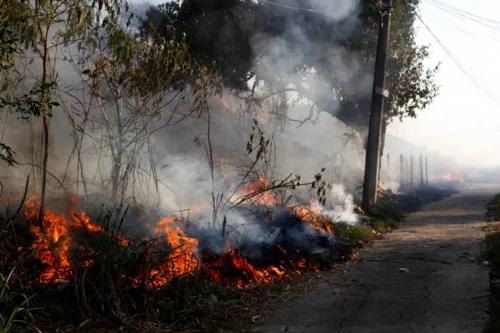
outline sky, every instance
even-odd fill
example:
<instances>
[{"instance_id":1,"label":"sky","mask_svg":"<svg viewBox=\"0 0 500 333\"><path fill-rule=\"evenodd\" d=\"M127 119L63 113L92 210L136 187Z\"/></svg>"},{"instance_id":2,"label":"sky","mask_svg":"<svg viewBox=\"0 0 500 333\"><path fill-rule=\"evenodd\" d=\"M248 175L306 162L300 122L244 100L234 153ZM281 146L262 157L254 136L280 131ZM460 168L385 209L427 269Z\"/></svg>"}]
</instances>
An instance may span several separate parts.
<instances>
[{"instance_id":1,"label":"sky","mask_svg":"<svg viewBox=\"0 0 500 333\"><path fill-rule=\"evenodd\" d=\"M428 45L432 53L427 65L433 66L440 62L441 66L436 82L441 86L440 94L431 106L420 112L416 119L405 119L401 124L398 120L388 128L388 132L421 146L425 146L445 156L453 157L460 164L475 166L483 166L500 165L500 10L500 0L421 0L420 10L422 21L428 26L429 31L421 22L417 23L418 34L417 39L419 44ZM485 23L494 28L487 27L467 18L454 16L447 7L443 10L437 7L443 8L443 4L492 21ZM467 74L462 71L442 47L441 43ZM429 30L439 39L439 44Z\"/></svg>"}]
</instances>

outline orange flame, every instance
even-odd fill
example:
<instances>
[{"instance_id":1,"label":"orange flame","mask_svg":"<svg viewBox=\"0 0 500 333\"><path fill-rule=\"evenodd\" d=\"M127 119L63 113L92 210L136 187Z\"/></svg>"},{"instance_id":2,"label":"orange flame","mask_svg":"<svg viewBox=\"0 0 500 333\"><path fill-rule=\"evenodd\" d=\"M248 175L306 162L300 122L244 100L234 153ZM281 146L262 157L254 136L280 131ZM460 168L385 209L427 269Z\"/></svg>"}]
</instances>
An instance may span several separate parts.
<instances>
[{"instance_id":1,"label":"orange flame","mask_svg":"<svg viewBox=\"0 0 500 333\"><path fill-rule=\"evenodd\" d=\"M40 282L45 283L53 282L56 279L68 279L71 275L71 269L70 250L73 244L72 238L69 232L70 228L85 229L93 232L102 231L100 227L91 223L87 215L83 212L77 214L75 210L76 197L72 197L68 209L72 217L71 219L67 218L64 214L56 214L47 209L42 222L43 232L41 227L33 224L30 225L30 232L36 237L31 247L35 252L35 256L42 264L46 265L40 276ZM30 196L25 203L25 216L29 219L34 220L38 219L38 210L39 204L34 196Z\"/></svg>"},{"instance_id":2,"label":"orange flame","mask_svg":"<svg viewBox=\"0 0 500 333\"><path fill-rule=\"evenodd\" d=\"M157 264L151 266L143 265L136 277L130 277L136 285L142 283L152 288L160 288L173 279L200 269L213 280L228 285L245 288L252 283L265 283L274 279L300 273L306 269L319 269L304 258L293 260L282 260L280 265L259 268L253 265L239 252L233 248L231 243L226 242L223 253L213 260L201 261L198 248L199 240L186 235L180 225L181 217L165 217L158 222L154 231L154 239L150 239L153 245L147 258ZM72 256L75 249L88 251L87 254L91 254L92 250L84 249L77 237L80 232L107 233L102 227L92 223L86 213L76 209L77 196L71 198L64 213L55 213L46 208L42 225L30 224L30 231L35 238L29 249L34 251L34 256L43 266L38 279L39 283L52 283L57 280L73 278L73 271L77 263ZM308 204L289 206L290 211L314 228L331 234L335 233L328 218L322 216L323 207L315 201ZM256 181L248 184L241 192L252 197L252 201L264 205L272 206L278 202L270 188L267 179L260 176ZM39 201L34 197L28 197L25 203L25 216L32 221L38 220ZM114 237L119 244L126 247L131 241L118 232ZM93 259L88 259L79 264L86 267L93 264ZM161 259L156 251L161 251L168 248L168 253ZM280 245L276 245L283 255L287 255L289 251ZM193 209L210 208L210 204L205 202ZM297 255L301 252L294 249ZM145 218L141 215L140 222Z\"/></svg>"},{"instance_id":3,"label":"orange flame","mask_svg":"<svg viewBox=\"0 0 500 333\"><path fill-rule=\"evenodd\" d=\"M232 285L244 290L249 287L251 283L268 283L277 278L289 277L292 274L301 274L301 269L303 270L308 268L316 270L320 270L316 266L308 265L306 259L302 259L297 262L289 261L290 267L297 267L296 269L284 267L285 263L283 260L280 266L276 266L272 265L264 269L259 269L249 263L247 259L240 253L233 249L230 242L226 242L224 249L224 254L215 261L204 263L203 267L208 273L211 279L225 285ZM278 245L281 250L286 252L283 248Z\"/></svg>"},{"instance_id":4,"label":"orange flame","mask_svg":"<svg viewBox=\"0 0 500 333\"><path fill-rule=\"evenodd\" d=\"M265 177L259 176L257 180L249 183L239 190L243 195L251 197L249 200L257 204L272 206L277 204L277 200L273 192L269 190L269 185L267 180Z\"/></svg>"},{"instance_id":5,"label":"orange flame","mask_svg":"<svg viewBox=\"0 0 500 333\"><path fill-rule=\"evenodd\" d=\"M455 169L454 172L450 172L445 174L441 176L441 178L450 181L457 181L461 183L464 183L464 180L461 175L458 169Z\"/></svg>"}]
</instances>

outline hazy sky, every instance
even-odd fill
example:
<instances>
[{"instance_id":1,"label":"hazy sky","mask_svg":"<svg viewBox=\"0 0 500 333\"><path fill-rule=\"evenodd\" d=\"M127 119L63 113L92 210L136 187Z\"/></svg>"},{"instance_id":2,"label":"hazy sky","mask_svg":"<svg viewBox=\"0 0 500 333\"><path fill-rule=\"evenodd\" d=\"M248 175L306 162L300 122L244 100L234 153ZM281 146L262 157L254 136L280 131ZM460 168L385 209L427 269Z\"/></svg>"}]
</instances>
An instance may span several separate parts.
<instances>
[{"instance_id":1,"label":"hazy sky","mask_svg":"<svg viewBox=\"0 0 500 333\"><path fill-rule=\"evenodd\" d=\"M429 45L432 52L429 66L441 62L441 68L437 78L438 84L442 86L440 94L429 108L421 112L416 119L407 119L402 123L396 122L387 129L392 134L407 139L419 145L424 145L444 155L455 157L458 163L477 165L500 164L500 0L421 0L421 16L423 21L468 74L486 93L482 92L458 67L422 23L418 22L418 43ZM438 6L444 7L440 3L492 21L479 20L492 27L486 27L481 23L449 13L451 9L440 10Z\"/></svg>"}]
</instances>

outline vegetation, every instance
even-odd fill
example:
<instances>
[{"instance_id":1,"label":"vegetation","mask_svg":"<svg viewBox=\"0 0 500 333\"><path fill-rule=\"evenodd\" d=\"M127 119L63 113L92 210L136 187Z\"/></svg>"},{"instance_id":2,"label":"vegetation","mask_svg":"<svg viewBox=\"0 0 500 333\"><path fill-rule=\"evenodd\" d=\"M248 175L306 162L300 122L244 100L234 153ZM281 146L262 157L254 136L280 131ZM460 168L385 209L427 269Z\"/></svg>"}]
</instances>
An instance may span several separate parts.
<instances>
[{"instance_id":1,"label":"vegetation","mask_svg":"<svg viewBox=\"0 0 500 333\"><path fill-rule=\"evenodd\" d=\"M289 279L310 271L327 269L337 261L330 251L327 259L308 254L308 242L320 243L333 237L345 239L345 248L333 250L340 260L349 260L352 249L397 226L406 213L417 209L433 192L404 196L385 193L371 216L365 217L359 225L348 225L324 215L329 186L322 169L309 180L293 174L279 179L274 173L272 140L254 119L243 160L229 181L221 182L213 142L211 99L220 97L223 87L233 90L244 102L248 114L254 112L263 100L274 99L275 120L286 120L291 90L311 100L318 110L333 113L334 105L341 103L339 118L356 129L365 126L367 98L353 89L361 78L338 78L337 64L328 60L336 54L349 53L338 61L349 68L369 66L373 63L377 9L365 0L359 30L356 22L305 11L294 11L255 1L221 0L172 2L150 10L141 27L141 36L136 35L127 3L119 0L38 0L28 1L4 0L0 2L0 116L20 118L27 128L25 153L17 155L0 136L0 162L21 173L28 174L15 199L5 193L1 182L0 191L6 210L0 217L0 332L75 331L94 328L152 332L160 330L237 331L256 321L264 310L295 292L306 279ZM195 118L207 124L207 134L193 141L205 150L208 167L209 194L208 247L191 219L190 209L155 220L154 216L163 212L161 205L163 189L172 190L158 176L162 157L154 148L156 135L166 128ZM395 48L389 80L393 85L391 117L414 116L416 111L431 102L437 91L433 81L435 71L425 71L421 65L427 56L427 49L415 45L412 24L416 2L395 10ZM237 234L230 214L242 207L253 212L257 227L264 229L275 221L275 211L286 211L286 227L309 228L312 236L302 232L304 245L288 238L282 226L279 241L247 244L243 234L236 243L231 237ZM77 195L87 196L91 192L104 193L104 201L116 206L104 208L92 218L77 207ZM269 55L264 43L256 50L254 42L258 33L273 39L283 36L285 45L264 68L255 65ZM132 223L145 227L136 235L125 231L130 206L141 214ZM69 141L71 148L63 161L52 156L59 141ZM289 203L296 189L304 189L313 203ZM291 46L303 53L288 63L285 56ZM252 258L252 246L265 248L267 256ZM55 136L58 121L63 121L69 135ZM338 93L335 101L327 94L313 94L317 87ZM309 52L332 43L339 47L322 52ZM302 34L290 34L289 28L301 26ZM351 53L359 55L359 62L348 62ZM271 70L280 62L287 63L283 70Z\"/></svg>"},{"instance_id":2,"label":"vegetation","mask_svg":"<svg viewBox=\"0 0 500 333\"><path fill-rule=\"evenodd\" d=\"M373 82L365 77L373 69L378 31L378 22L381 2L365 0L360 4L359 22L348 1L342 9L308 1L298 0L287 2L286 6L246 0L189 0L180 2L168 2L148 10L141 26L142 34L157 32L164 36L168 26L174 25L180 39L187 35L186 42L194 59L205 64L213 64L226 86L236 91L255 107L267 98L282 95L292 91L311 101L315 110L329 113L366 136L371 97L370 88L360 92L360 81ZM430 104L438 92L435 77L438 67L426 71L424 64L429 55L428 47L416 44L414 27L419 1L397 1L392 13L389 65L387 75L390 108L386 111L385 126L393 119L415 116ZM290 119L286 114L286 107L282 107L275 116L284 119ZM353 69L349 75L338 71L343 66ZM316 11L292 10L289 6L309 9L312 5ZM310 116L306 120L313 121L316 117Z\"/></svg>"},{"instance_id":3,"label":"vegetation","mask_svg":"<svg viewBox=\"0 0 500 333\"><path fill-rule=\"evenodd\" d=\"M72 222L66 222L71 228L73 243L67 257L72 263L66 268L58 243L66 244L67 239L61 238L55 243L46 243L39 235L26 233L26 223L32 223L29 217L36 217L36 208L28 197L25 201L24 216L15 214L19 211L18 206L14 206L13 214L2 215L1 250L8 255L0 260L1 270L9 273L2 276L0 301L2 332L35 331L52 331L58 328L73 331L83 328L124 328L149 332L161 328L179 331L189 329L213 331L222 330L235 331L244 330L265 312L283 301L285 296L300 293L303 284L315 276L305 273L303 278L292 270L283 277L270 275L272 283L248 283L243 289L240 284L227 284L234 273L234 279L239 279L236 271L230 266L220 268L217 263L232 257L220 257L214 264L208 256L200 268L189 266L192 259L187 251L181 250L185 245L178 247L166 244L165 235L155 233L153 237L124 238L121 232L127 210L122 206L108 212L101 212L93 225L82 212L74 211L69 213L77 218ZM397 196L388 193L381 201L386 208L378 210L378 217L370 217L367 224L349 225L328 219L321 222L331 226L334 233L348 242L352 249L376 238L378 233L393 229L405 214L397 205L388 204L397 200ZM214 280L216 269L224 269L225 283ZM43 224L46 230L55 229L56 220ZM247 260L233 253L240 265ZM340 260L349 260L351 256L347 255ZM396 222L389 217L400 216ZM254 262L255 269L261 266ZM54 216L49 211L46 216Z\"/></svg>"},{"instance_id":4,"label":"vegetation","mask_svg":"<svg viewBox=\"0 0 500 333\"><path fill-rule=\"evenodd\" d=\"M483 248L482 255L484 260L488 261L490 268L490 279L492 282L497 281L500 277L500 226L496 222L500 220L500 195L496 195L489 205L486 215L487 225L487 234L483 242ZM489 333L498 332L500 329L500 289L498 285L492 285L490 289L492 293L490 297L490 320L484 333Z\"/></svg>"}]
</instances>

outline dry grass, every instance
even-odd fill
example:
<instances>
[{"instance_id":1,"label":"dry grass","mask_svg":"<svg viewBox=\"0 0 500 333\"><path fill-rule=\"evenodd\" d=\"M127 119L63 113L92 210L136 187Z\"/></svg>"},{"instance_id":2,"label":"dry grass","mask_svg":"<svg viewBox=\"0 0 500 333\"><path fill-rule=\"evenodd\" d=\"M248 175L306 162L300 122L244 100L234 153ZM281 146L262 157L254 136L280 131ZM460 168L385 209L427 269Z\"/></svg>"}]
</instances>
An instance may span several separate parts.
<instances>
[{"instance_id":1,"label":"dry grass","mask_svg":"<svg viewBox=\"0 0 500 333\"><path fill-rule=\"evenodd\" d=\"M169 314L178 317L176 322L165 324L133 318L117 326L104 326L102 322L98 323L87 322L79 328L75 327L68 327L68 332L86 332L90 333L119 332L161 332L182 333L213 332L238 333L248 332L249 326L264 321L273 310L283 306L294 297L302 295L318 284L318 282L326 277L320 272L307 272L292 279L284 280L277 280L268 284L251 286L246 290L227 289L220 294L210 294L203 297L193 296L196 301L197 307ZM203 317L198 315L204 313Z\"/></svg>"}]
</instances>

